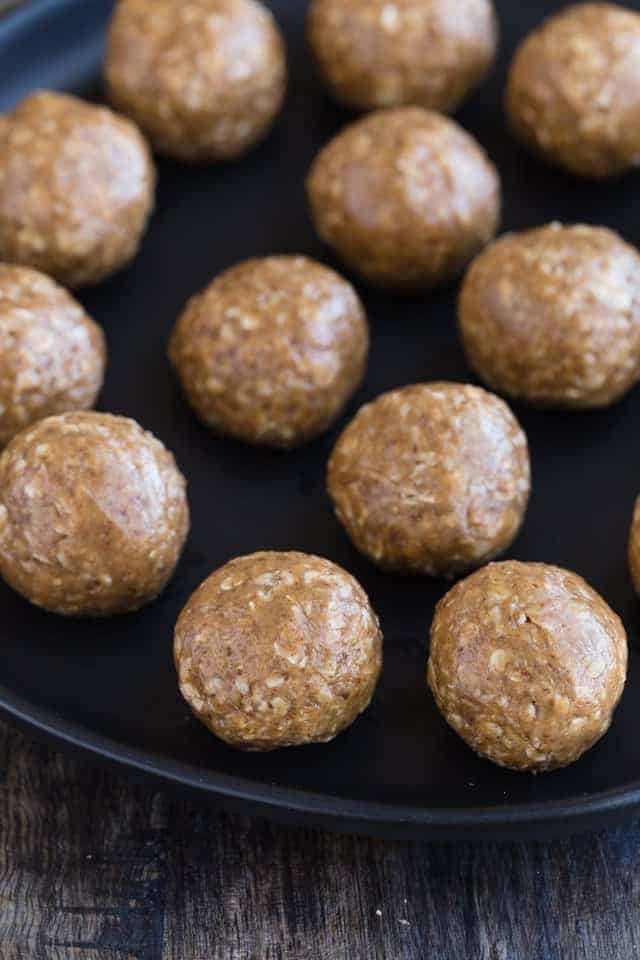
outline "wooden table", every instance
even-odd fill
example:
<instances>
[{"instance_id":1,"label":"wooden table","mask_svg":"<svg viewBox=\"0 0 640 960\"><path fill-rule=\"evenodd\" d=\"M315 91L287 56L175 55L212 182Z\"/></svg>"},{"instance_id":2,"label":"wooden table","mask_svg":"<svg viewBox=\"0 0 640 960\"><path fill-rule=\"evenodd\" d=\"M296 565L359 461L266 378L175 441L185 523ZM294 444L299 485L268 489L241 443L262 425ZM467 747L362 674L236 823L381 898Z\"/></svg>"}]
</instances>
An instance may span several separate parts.
<instances>
[{"instance_id":1,"label":"wooden table","mask_svg":"<svg viewBox=\"0 0 640 960\"><path fill-rule=\"evenodd\" d=\"M65 758L0 723L0 960L378 960L633 960L640 952L640 825L554 843L446 847L398 843L277 828L262 822L230 816L127 784L120 776L90 769L84 758Z\"/></svg>"}]
</instances>

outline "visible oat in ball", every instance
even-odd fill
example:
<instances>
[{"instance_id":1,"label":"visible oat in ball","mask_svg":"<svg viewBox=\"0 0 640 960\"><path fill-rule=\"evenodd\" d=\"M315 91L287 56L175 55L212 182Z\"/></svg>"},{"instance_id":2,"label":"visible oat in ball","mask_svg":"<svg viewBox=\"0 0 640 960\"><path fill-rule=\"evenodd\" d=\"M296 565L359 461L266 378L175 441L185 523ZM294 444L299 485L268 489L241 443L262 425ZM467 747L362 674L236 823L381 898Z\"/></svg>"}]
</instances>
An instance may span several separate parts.
<instances>
[{"instance_id":1,"label":"visible oat in ball","mask_svg":"<svg viewBox=\"0 0 640 960\"><path fill-rule=\"evenodd\" d=\"M513 130L526 146L549 161L576 175L595 179L619 175L640 163L640 14L609 3L583 3L566 8L550 18L526 38L517 51L508 78L506 105Z\"/></svg>"},{"instance_id":2,"label":"visible oat in ball","mask_svg":"<svg viewBox=\"0 0 640 960\"><path fill-rule=\"evenodd\" d=\"M491 0L326 0L312 0L308 17L308 34L311 47L320 71L332 94L346 105L365 110L410 104L447 112L453 112L484 77L494 60L497 42L497 22Z\"/></svg>"},{"instance_id":3,"label":"visible oat in ball","mask_svg":"<svg viewBox=\"0 0 640 960\"><path fill-rule=\"evenodd\" d=\"M509 408L498 398L474 386L439 382L410 386L387 393L361 409L339 438L328 464L328 487L337 515L355 546L382 568L433 575L452 575L482 563L504 551L514 539L522 523L530 491L530 469L526 437Z\"/></svg>"},{"instance_id":4,"label":"visible oat in ball","mask_svg":"<svg viewBox=\"0 0 640 960\"><path fill-rule=\"evenodd\" d=\"M221 434L229 434L253 444L285 448L298 446L326 430L336 419L363 378L368 350L368 331L364 310L352 286L335 272L302 256L274 256L246 261L224 272L201 294L192 299L177 324L170 342L170 357L191 404L203 422Z\"/></svg>"},{"instance_id":5,"label":"visible oat in ball","mask_svg":"<svg viewBox=\"0 0 640 960\"><path fill-rule=\"evenodd\" d=\"M188 601L177 622L174 641L174 656L181 692L197 718L216 735L236 747L248 750L268 750L285 746L326 742L348 727L369 704L379 676L382 659L382 637L375 614L363 589L351 575L327 560L301 553L262 552L232 560L205 580Z\"/></svg>"},{"instance_id":6,"label":"visible oat in ball","mask_svg":"<svg viewBox=\"0 0 640 960\"><path fill-rule=\"evenodd\" d=\"M4 444L27 425L52 414L89 408L93 405L102 386L106 357L105 339L101 328L89 318L80 305L66 291L47 276L33 269L0 263L0 446Z\"/></svg>"},{"instance_id":7,"label":"visible oat in ball","mask_svg":"<svg viewBox=\"0 0 640 960\"><path fill-rule=\"evenodd\" d=\"M189 517L184 480L167 448L132 420L100 413L66 413L40 421L15 437L0 456L0 573L9 585L33 603L55 613L71 616L104 616L136 610L159 595L174 571L188 531Z\"/></svg>"},{"instance_id":8,"label":"visible oat in ball","mask_svg":"<svg viewBox=\"0 0 640 960\"><path fill-rule=\"evenodd\" d=\"M376 286L406 290L429 289L456 276L494 235L500 218L500 184L498 174L479 144L455 122L441 115L412 106L374 113L351 125L335 137L316 157L308 177L307 188L313 222L320 237L337 252L344 262Z\"/></svg>"},{"instance_id":9,"label":"visible oat in ball","mask_svg":"<svg viewBox=\"0 0 640 960\"><path fill-rule=\"evenodd\" d=\"M610 405L640 379L640 254L612 231L599 227L551 225L518 234L508 234L494 243L474 261L464 282L459 303L459 328L469 364L490 387L534 406L562 408L592 408Z\"/></svg>"},{"instance_id":10,"label":"visible oat in ball","mask_svg":"<svg viewBox=\"0 0 640 960\"><path fill-rule=\"evenodd\" d=\"M627 664L627 639L622 623L605 602L579 575L546 564L506 562L488 565L455 586L439 603L431 630L428 680L437 704L450 726L478 753L503 766L518 770L543 771L571 764L607 731L625 683Z\"/></svg>"},{"instance_id":11,"label":"visible oat in ball","mask_svg":"<svg viewBox=\"0 0 640 960\"><path fill-rule=\"evenodd\" d=\"M139 124L158 151L183 161L201 163L223 161L241 156L266 135L282 105L286 83L286 61L282 36L269 10L255 0L119 0L109 30L106 63L106 82L110 100Z\"/></svg>"},{"instance_id":12,"label":"visible oat in ball","mask_svg":"<svg viewBox=\"0 0 640 960\"><path fill-rule=\"evenodd\" d=\"M127 264L136 254L154 203L155 174L147 145L133 124L103 107L95 106L70 96L43 91L26 98L0 124L0 258L42 270L70 288L96 284Z\"/></svg>"},{"instance_id":13,"label":"visible oat in ball","mask_svg":"<svg viewBox=\"0 0 640 960\"><path fill-rule=\"evenodd\" d=\"M630 570L635 591L640 595L640 496L636 501L632 520L628 548L628 555Z\"/></svg>"}]
</instances>

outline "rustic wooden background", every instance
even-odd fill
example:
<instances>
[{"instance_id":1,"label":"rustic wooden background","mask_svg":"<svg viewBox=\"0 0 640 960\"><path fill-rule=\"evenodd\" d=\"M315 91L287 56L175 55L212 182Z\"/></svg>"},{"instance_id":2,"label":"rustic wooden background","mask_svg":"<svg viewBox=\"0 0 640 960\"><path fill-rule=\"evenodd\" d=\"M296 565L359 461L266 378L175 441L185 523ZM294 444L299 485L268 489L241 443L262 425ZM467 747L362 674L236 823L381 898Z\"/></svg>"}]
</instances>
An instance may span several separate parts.
<instances>
[{"instance_id":1,"label":"rustic wooden background","mask_svg":"<svg viewBox=\"0 0 640 960\"><path fill-rule=\"evenodd\" d=\"M174 800L88 767L84 758L65 758L0 723L0 960L378 960L631 960L640 955L640 825L553 843L471 846L404 844L280 828Z\"/></svg>"}]
</instances>

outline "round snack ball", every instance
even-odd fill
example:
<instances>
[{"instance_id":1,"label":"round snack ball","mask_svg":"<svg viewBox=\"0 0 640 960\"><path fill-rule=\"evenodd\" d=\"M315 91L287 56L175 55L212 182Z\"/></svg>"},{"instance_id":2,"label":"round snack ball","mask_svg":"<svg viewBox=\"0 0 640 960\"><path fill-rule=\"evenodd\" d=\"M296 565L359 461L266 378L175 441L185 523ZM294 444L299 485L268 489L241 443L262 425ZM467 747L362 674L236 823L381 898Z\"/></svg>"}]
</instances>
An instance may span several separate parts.
<instances>
[{"instance_id":1,"label":"round snack ball","mask_svg":"<svg viewBox=\"0 0 640 960\"><path fill-rule=\"evenodd\" d=\"M385 394L361 408L339 438L328 464L328 489L338 517L356 548L384 569L432 575L453 575L482 563L504 551L514 539L522 523L530 491L530 468L526 437L512 413L503 401L478 387L438 382L405 387Z\"/></svg>"},{"instance_id":2,"label":"round snack ball","mask_svg":"<svg viewBox=\"0 0 640 960\"><path fill-rule=\"evenodd\" d=\"M266 135L282 105L286 84L286 60L283 40L270 10L253 0L132 0L119 0L110 26L105 67L108 96L115 105L139 124L159 152L185 162L208 163L233 159L243 154Z\"/></svg>"},{"instance_id":3,"label":"round snack ball","mask_svg":"<svg viewBox=\"0 0 640 960\"><path fill-rule=\"evenodd\" d=\"M376 616L363 589L351 575L328 560L301 553L261 552L232 560L207 578L191 597L179 617L175 630L174 656L182 693L196 717L219 737L234 746L248 750L269 750L281 747L329 741L350 725L370 703L382 665L382 636Z\"/></svg>"},{"instance_id":4,"label":"round snack ball","mask_svg":"<svg viewBox=\"0 0 640 960\"><path fill-rule=\"evenodd\" d=\"M514 132L527 147L550 162L578 176L599 179L621 174L640 163L640 14L613 4L585 3L568 7L546 21L526 38L516 53L509 75L506 96L506 107Z\"/></svg>"},{"instance_id":5,"label":"round snack ball","mask_svg":"<svg viewBox=\"0 0 640 960\"><path fill-rule=\"evenodd\" d=\"M137 252L154 203L155 174L148 148L134 124L105 108L92 105L70 96L45 91L26 98L0 125L0 258L40 269L71 288L95 284L125 266Z\"/></svg>"},{"instance_id":6,"label":"round snack ball","mask_svg":"<svg viewBox=\"0 0 640 960\"><path fill-rule=\"evenodd\" d=\"M312 0L308 17L308 34L311 47L322 76L333 96L348 106L363 110L412 104L445 112L453 112L483 78L493 63L497 44L497 21L491 0L392 0Z\"/></svg>"},{"instance_id":7,"label":"round snack ball","mask_svg":"<svg viewBox=\"0 0 640 960\"><path fill-rule=\"evenodd\" d=\"M83 309L66 291L47 276L29 268L0 263L0 445L4 445L25 426L50 415L71 410L86 409L92 407L102 386L106 361L106 344L102 329L87 316Z\"/></svg>"},{"instance_id":8,"label":"round snack ball","mask_svg":"<svg viewBox=\"0 0 640 960\"><path fill-rule=\"evenodd\" d=\"M478 753L503 766L518 770L543 771L568 765L592 746L607 730L625 684L627 664L627 639L621 620L580 576L551 565L509 561L487 565L456 585L438 604L431 629L428 681L438 706L450 726Z\"/></svg>"},{"instance_id":9,"label":"round snack ball","mask_svg":"<svg viewBox=\"0 0 640 960\"><path fill-rule=\"evenodd\" d=\"M461 290L458 315L462 340L469 363L485 383L500 392L536 406L562 408L591 408L607 406L619 398L640 378L640 254L609 229L586 226L562 226L557 223L525 232L504 235L473 262Z\"/></svg>"},{"instance_id":10,"label":"round snack ball","mask_svg":"<svg viewBox=\"0 0 640 960\"><path fill-rule=\"evenodd\" d=\"M320 237L350 266L375 286L404 290L428 289L455 277L494 235L500 218L500 184L498 174L479 144L454 121L414 106L374 113L347 127L322 149L313 164L306 184L313 222Z\"/></svg>"},{"instance_id":11,"label":"round snack ball","mask_svg":"<svg viewBox=\"0 0 640 960\"><path fill-rule=\"evenodd\" d=\"M179 319L170 342L169 354L193 409L207 426L221 434L228 434L252 444L283 448L296 447L323 432L334 422L363 378L368 351L368 330L364 310L352 286L332 270L302 256L273 256L262 259L251 259L222 273L203 293L192 299Z\"/></svg>"},{"instance_id":12,"label":"round snack ball","mask_svg":"<svg viewBox=\"0 0 640 960\"><path fill-rule=\"evenodd\" d=\"M92 412L79 412L46 418L16 436L0 455L0 574L11 587L35 604L53 612L70 616L105 616L139 609L158 595L174 572L188 531L189 517L184 480L170 452L156 439L131 419Z\"/></svg>"},{"instance_id":13,"label":"round snack ball","mask_svg":"<svg viewBox=\"0 0 640 960\"><path fill-rule=\"evenodd\" d=\"M628 555L631 574L635 591L640 595L640 496L636 501L632 521L628 547Z\"/></svg>"}]
</instances>

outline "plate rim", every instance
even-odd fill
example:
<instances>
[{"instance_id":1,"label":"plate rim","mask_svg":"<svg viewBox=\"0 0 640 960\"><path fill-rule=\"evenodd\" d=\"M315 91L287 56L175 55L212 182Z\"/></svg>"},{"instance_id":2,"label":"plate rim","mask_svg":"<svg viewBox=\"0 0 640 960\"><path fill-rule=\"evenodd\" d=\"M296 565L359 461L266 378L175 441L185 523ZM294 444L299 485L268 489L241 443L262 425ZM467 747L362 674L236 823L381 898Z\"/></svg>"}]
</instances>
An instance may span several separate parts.
<instances>
[{"instance_id":1,"label":"plate rim","mask_svg":"<svg viewBox=\"0 0 640 960\"><path fill-rule=\"evenodd\" d=\"M201 769L190 764L178 762L141 748L127 746L114 739L95 732L84 725L67 720L0 685L0 710L17 722L67 747L88 753L94 757L144 776L207 795L224 803L258 807L263 815L292 813L307 821L320 817L335 826L347 824L353 832L376 832L380 827L418 829L424 834L446 831L448 840L457 833L487 829L493 837L495 831L517 832L519 828L530 828L536 825L554 827L564 824L566 833L592 829L595 822L629 813L640 804L640 779L627 786L612 788L573 799L459 808L453 807L434 808L339 797L250 779Z\"/></svg>"},{"instance_id":2,"label":"plate rim","mask_svg":"<svg viewBox=\"0 0 640 960\"><path fill-rule=\"evenodd\" d=\"M486 833L482 839L530 835L532 829L538 826L547 834L559 831L564 834L591 829L631 815L634 809L640 807L640 778L620 786L568 799L485 806L436 808L340 797L198 768L138 747L131 747L82 725L63 718L54 711L37 705L0 683L0 709L5 717L50 740L56 745L82 751L93 758L156 781L157 785L178 787L207 797L229 807L238 807L281 820L293 815L309 826L318 825L354 832L419 834L426 839L468 839L474 832ZM19 6L0 11L0 46L18 41L21 33L32 29L47 16L63 17L86 0L24 0Z\"/></svg>"},{"instance_id":3,"label":"plate rim","mask_svg":"<svg viewBox=\"0 0 640 960\"><path fill-rule=\"evenodd\" d=\"M58 14L62 12L64 8L79 6L83 0L8 0L9 5L0 9L0 41L11 40L11 33L29 27L32 21L37 20L48 13Z\"/></svg>"}]
</instances>

